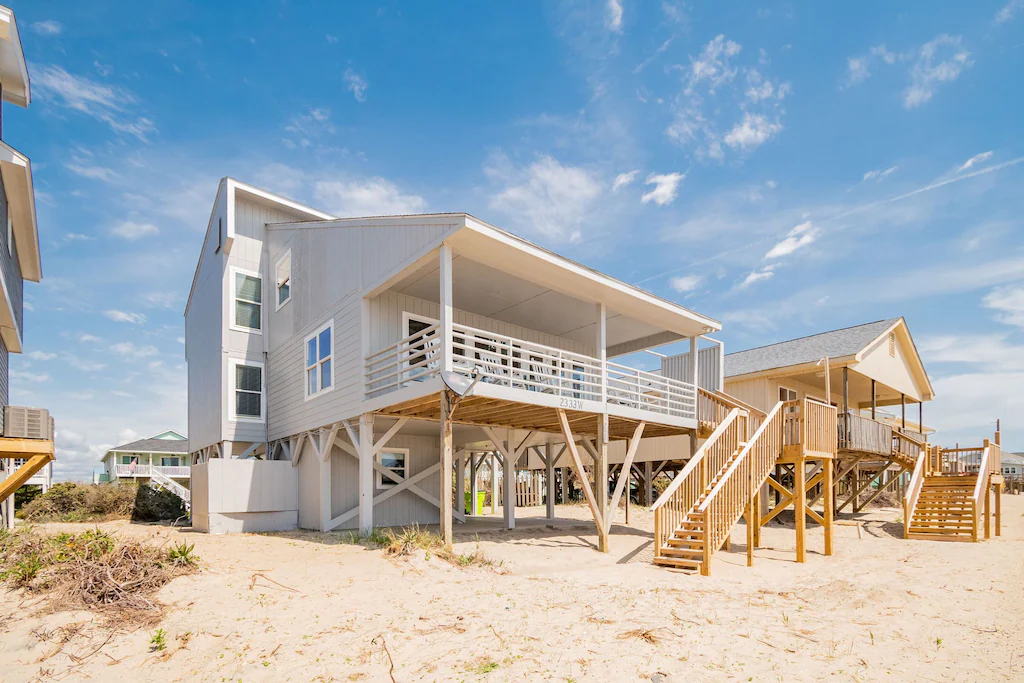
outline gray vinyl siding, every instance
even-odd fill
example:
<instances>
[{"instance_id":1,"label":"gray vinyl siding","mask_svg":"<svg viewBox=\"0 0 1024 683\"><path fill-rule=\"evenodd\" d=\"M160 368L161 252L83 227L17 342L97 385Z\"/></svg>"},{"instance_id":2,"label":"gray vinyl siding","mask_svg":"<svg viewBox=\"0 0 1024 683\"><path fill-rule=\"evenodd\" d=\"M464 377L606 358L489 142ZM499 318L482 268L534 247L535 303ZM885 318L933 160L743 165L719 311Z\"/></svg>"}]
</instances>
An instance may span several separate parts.
<instances>
[{"instance_id":1,"label":"gray vinyl siding","mask_svg":"<svg viewBox=\"0 0 1024 683\"><path fill-rule=\"evenodd\" d=\"M1 336L0 338L0 434L3 433L4 422L3 407L9 405L9 353Z\"/></svg>"},{"instance_id":2,"label":"gray vinyl siding","mask_svg":"<svg viewBox=\"0 0 1024 683\"><path fill-rule=\"evenodd\" d=\"M218 221L223 221L226 213L224 193L220 192L203 246L195 283L185 320L185 329L188 390L188 425L189 451L193 452L223 440L222 427L224 385L222 284L224 278L225 264L223 254L218 252Z\"/></svg>"},{"instance_id":3,"label":"gray vinyl siding","mask_svg":"<svg viewBox=\"0 0 1024 683\"><path fill-rule=\"evenodd\" d=\"M708 390L722 390L719 385L721 356L718 345L698 350L698 385ZM663 376L686 382L692 382L692 372L689 360L691 355L687 352L682 354L662 359L661 363Z\"/></svg>"},{"instance_id":4,"label":"gray vinyl siding","mask_svg":"<svg viewBox=\"0 0 1024 683\"><path fill-rule=\"evenodd\" d=\"M436 524L439 520L439 512L437 508L410 491L403 491L383 502L376 504L373 511L373 523L375 527L384 527L414 524ZM331 517L336 517L355 508L358 504L358 461L352 456L335 446L331 456ZM397 434L388 443L388 448L408 448L409 452L407 476L413 476L437 464L440 459L440 446L439 437ZM439 474L434 474L416 483L419 488L436 497L440 486ZM338 527L342 529L351 529L358 527L358 516ZM388 490L375 487L374 497ZM382 435L376 434L375 439Z\"/></svg>"},{"instance_id":5,"label":"gray vinyl siding","mask_svg":"<svg viewBox=\"0 0 1024 683\"><path fill-rule=\"evenodd\" d=\"M23 337L23 280L20 265L17 256L17 244L8 245L7 224L8 201L1 181L0 184L0 268L13 309L13 315L18 327L19 334Z\"/></svg>"}]
</instances>

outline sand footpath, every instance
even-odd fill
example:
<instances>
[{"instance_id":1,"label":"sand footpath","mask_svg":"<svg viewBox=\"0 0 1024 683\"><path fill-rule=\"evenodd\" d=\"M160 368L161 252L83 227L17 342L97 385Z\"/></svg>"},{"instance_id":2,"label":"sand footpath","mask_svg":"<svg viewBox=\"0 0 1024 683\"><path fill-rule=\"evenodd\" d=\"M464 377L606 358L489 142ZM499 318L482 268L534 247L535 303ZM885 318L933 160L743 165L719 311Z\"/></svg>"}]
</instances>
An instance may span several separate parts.
<instances>
[{"instance_id":1,"label":"sand footpath","mask_svg":"<svg viewBox=\"0 0 1024 683\"><path fill-rule=\"evenodd\" d=\"M152 629L111 633L91 613L34 614L19 593L0 592L0 680L203 681L667 681L741 680L764 681L1020 681L1024 673L1024 496L1003 496L1003 536L980 544L903 541L898 509L880 510L864 516L861 540L854 526L837 526L834 556L823 557L821 529L809 524L808 562L795 564L793 529L773 524L765 528L753 568L746 568L743 525L736 528L732 552L717 554L711 578L660 569L650 564L651 513L631 509L631 527L614 526L610 554L599 554L585 508L558 505L557 516L581 521L548 528L540 521L516 531L457 536L457 552L480 548L499 568L456 568L422 552L408 560L387 560L380 551L343 543L341 535L310 533L213 537L165 527L107 523L104 529L165 542L194 541L203 571L168 584L159 595L169 608L161 625L169 643L163 652L150 652ZM543 509L517 510L518 517L540 517ZM47 525L47 530L80 529L89 525Z\"/></svg>"}]
</instances>

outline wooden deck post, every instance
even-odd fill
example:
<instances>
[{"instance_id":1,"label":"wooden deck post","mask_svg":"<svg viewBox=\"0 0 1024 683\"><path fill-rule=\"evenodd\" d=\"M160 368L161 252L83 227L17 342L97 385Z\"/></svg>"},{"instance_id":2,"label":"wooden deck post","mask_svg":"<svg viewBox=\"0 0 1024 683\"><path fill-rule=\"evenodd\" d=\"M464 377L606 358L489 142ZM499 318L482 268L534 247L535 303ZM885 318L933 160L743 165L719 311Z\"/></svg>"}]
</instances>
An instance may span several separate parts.
<instances>
[{"instance_id":1,"label":"wooden deck post","mask_svg":"<svg viewBox=\"0 0 1024 683\"><path fill-rule=\"evenodd\" d=\"M465 483L466 467L466 451L462 450L456 454L456 486L454 504L454 509L460 509L465 511L466 489Z\"/></svg>"},{"instance_id":2,"label":"wooden deck post","mask_svg":"<svg viewBox=\"0 0 1024 683\"><path fill-rule=\"evenodd\" d=\"M610 524L610 516L613 512L608 509L609 500L608 495L608 452L606 414L598 417L598 429L597 442L595 446L598 457L595 466L595 496L602 520L606 520L603 531L599 536L599 551L604 552L609 552L608 541L608 531Z\"/></svg>"},{"instance_id":3,"label":"wooden deck post","mask_svg":"<svg viewBox=\"0 0 1024 683\"><path fill-rule=\"evenodd\" d=\"M373 506L374 484L373 466L374 456L373 452L374 438L374 414L360 414L359 423L358 443L354 445L359 453L358 472L359 486L359 510L358 514L360 535L366 537L372 534L373 528Z\"/></svg>"},{"instance_id":4,"label":"wooden deck post","mask_svg":"<svg viewBox=\"0 0 1024 683\"><path fill-rule=\"evenodd\" d=\"M560 485L559 492L560 498L559 502L565 505L568 501L568 489L569 485L568 474L568 468L564 467L560 467Z\"/></svg>"},{"instance_id":5,"label":"wooden deck post","mask_svg":"<svg viewBox=\"0 0 1024 683\"><path fill-rule=\"evenodd\" d=\"M452 525L453 495L452 484L453 454L451 412L451 393L447 390L442 390L440 397L441 441L441 459L439 503L441 534L445 547L450 548L452 544Z\"/></svg>"},{"instance_id":6,"label":"wooden deck post","mask_svg":"<svg viewBox=\"0 0 1024 683\"><path fill-rule=\"evenodd\" d=\"M824 554L830 557L833 553L833 527L834 505L833 491L834 463L832 459L826 459L824 462L824 479L823 481L824 489L822 497L823 505L824 539Z\"/></svg>"},{"instance_id":7,"label":"wooden deck post","mask_svg":"<svg viewBox=\"0 0 1024 683\"><path fill-rule=\"evenodd\" d=\"M1001 493L1002 485L998 484L994 486L995 506L995 536L997 537L1001 536Z\"/></svg>"},{"instance_id":8,"label":"wooden deck post","mask_svg":"<svg viewBox=\"0 0 1024 683\"><path fill-rule=\"evenodd\" d=\"M653 464L650 460L644 463L643 478L643 504L648 507L652 506L654 502L653 493L653 475L652 477Z\"/></svg>"},{"instance_id":9,"label":"wooden deck post","mask_svg":"<svg viewBox=\"0 0 1024 683\"><path fill-rule=\"evenodd\" d=\"M984 538L987 540L991 538L991 505L992 487L989 481L986 481L984 488ZM989 480L991 476L986 472L979 472L978 476Z\"/></svg>"},{"instance_id":10,"label":"wooden deck post","mask_svg":"<svg viewBox=\"0 0 1024 683\"><path fill-rule=\"evenodd\" d=\"M502 485L503 498L502 503L505 528L511 530L515 528L515 521L516 465L514 461L515 453L514 430L510 428L505 430L506 436L506 447L503 456Z\"/></svg>"},{"instance_id":11,"label":"wooden deck post","mask_svg":"<svg viewBox=\"0 0 1024 683\"><path fill-rule=\"evenodd\" d=\"M796 544L796 561L800 563L805 562L806 546L806 461L801 458L794 467L794 487L793 491L794 497Z\"/></svg>"},{"instance_id":12,"label":"wooden deck post","mask_svg":"<svg viewBox=\"0 0 1024 683\"><path fill-rule=\"evenodd\" d=\"M499 493L498 474L498 456L496 452L492 452L490 458L491 493L491 515L496 514Z\"/></svg>"},{"instance_id":13,"label":"wooden deck post","mask_svg":"<svg viewBox=\"0 0 1024 683\"><path fill-rule=\"evenodd\" d=\"M546 518L552 521L555 517L555 469L554 465L555 455L553 445L549 443L545 445L545 475L546 503Z\"/></svg>"},{"instance_id":14,"label":"wooden deck post","mask_svg":"<svg viewBox=\"0 0 1024 683\"><path fill-rule=\"evenodd\" d=\"M477 503L479 491L479 485L478 481L479 467L482 458L483 457L470 451L469 455L470 465L470 504L469 515L473 516L477 516Z\"/></svg>"}]
</instances>

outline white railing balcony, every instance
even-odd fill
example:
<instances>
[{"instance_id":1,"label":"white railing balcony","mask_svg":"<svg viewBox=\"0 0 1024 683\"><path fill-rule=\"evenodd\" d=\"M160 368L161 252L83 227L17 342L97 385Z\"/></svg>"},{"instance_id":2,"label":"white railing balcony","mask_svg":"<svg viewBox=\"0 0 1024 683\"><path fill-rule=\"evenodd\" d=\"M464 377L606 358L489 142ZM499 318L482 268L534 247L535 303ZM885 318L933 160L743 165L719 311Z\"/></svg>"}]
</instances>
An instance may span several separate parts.
<instances>
[{"instance_id":1,"label":"white railing balcony","mask_svg":"<svg viewBox=\"0 0 1024 683\"><path fill-rule=\"evenodd\" d=\"M142 477L151 477L154 470L167 477L180 478L190 478L190 466L151 466L147 464L115 464L114 469L114 475L119 478Z\"/></svg>"},{"instance_id":2,"label":"white railing balcony","mask_svg":"<svg viewBox=\"0 0 1024 683\"><path fill-rule=\"evenodd\" d=\"M609 362L581 354L457 324L452 326L450 349L452 372L478 379L479 383L524 392L514 400L530 403L538 401L540 395L558 398L562 407L587 410L586 402L601 402L603 397L607 404L679 418L696 419L697 392L693 384ZM439 325L432 325L368 356L365 365L365 394L367 399L373 399L403 388L412 387L439 374L443 349Z\"/></svg>"}]
</instances>

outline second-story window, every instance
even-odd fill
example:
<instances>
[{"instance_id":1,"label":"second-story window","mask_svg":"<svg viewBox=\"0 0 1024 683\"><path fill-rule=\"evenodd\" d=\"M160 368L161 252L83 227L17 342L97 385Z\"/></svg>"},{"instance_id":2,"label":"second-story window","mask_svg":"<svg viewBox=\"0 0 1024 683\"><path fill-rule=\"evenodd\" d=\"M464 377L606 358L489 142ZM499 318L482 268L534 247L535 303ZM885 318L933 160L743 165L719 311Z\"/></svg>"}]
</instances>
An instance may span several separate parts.
<instances>
[{"instance_id":1,"label":"second-story window","mask_svg":"<svg viewBox=\"0 0 1024 683\"><path fill-rule=\"evenodd\" d=\"M233 274L234 278L234 305L233 328L257 332L261 331L262 303L262 280L258 274L239 270L235 270Z\"/></svg>"},{"instance_id":2,"label":"second-story window","mask_svg":"<svg viewBox=\"0 0 1024 683\"><path fill-rule=\"evenodd\" d=\"M333 356L332 349L333 319L324 326L305 339L305 394L308 399L333 390Z\"/></svg>"},{"instance_id":3,"label":"second-story window","mask_svg":"<svg viewBox=\"0 0 1024 683\"><path fill-rule=\"evenodd\" d=\"M291 255L290 250L277 262L275 269L277 298L276 303L276 309L278 310L290 300L291 280Z\"/></svg>"},{"instance_id":4,"label":"second-story window","mask_svg":"<svg viewBox=\"0 0 1024 683\"><path fill-rule=\"evenodd\" d=\"M230 364L234 382L233 391L233 402L231 406L230 419L237 421L263 421L264 416L263 405L263 363L231 359Z\"/></svg>"}]
</instances>

